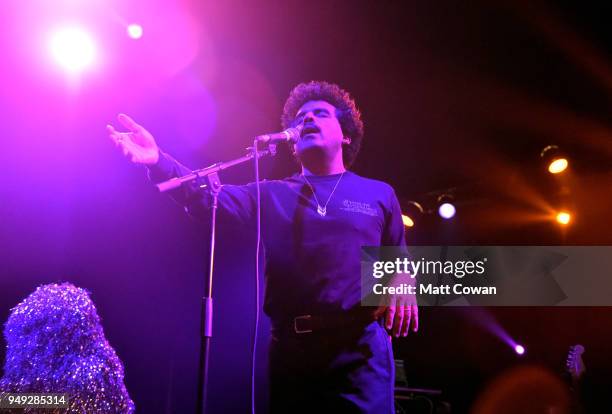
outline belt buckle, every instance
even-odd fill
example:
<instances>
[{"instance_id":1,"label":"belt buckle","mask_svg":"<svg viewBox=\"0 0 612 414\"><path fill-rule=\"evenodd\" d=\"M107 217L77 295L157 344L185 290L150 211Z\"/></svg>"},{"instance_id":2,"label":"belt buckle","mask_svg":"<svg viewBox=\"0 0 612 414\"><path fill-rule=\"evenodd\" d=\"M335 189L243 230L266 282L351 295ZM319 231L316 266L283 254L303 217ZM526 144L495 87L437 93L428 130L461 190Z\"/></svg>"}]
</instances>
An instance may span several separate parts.
<instances>
[{"instance_id":1,"label":"belt buckle","mask_svg":"<svg viewBox=\"0 0 612 414\"><path fill-rule=\"evenodd\" d=\"M311 315L300 315L302 316L295 317L293 321L294 328L294 332L297 334L310 333L312 332L312 329L299 329L298 326L298 320L309 320L311 319Z\"/></svg>"}]
</instances>

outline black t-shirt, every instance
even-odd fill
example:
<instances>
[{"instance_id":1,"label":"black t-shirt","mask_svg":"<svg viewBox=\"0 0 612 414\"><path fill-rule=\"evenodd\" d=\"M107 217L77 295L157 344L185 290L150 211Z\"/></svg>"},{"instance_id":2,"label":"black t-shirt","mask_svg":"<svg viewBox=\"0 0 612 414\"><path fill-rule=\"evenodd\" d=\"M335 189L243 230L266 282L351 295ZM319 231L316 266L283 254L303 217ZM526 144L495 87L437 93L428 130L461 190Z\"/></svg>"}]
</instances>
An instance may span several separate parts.
<instances>
[{"instance_id":1,"label":"black t-shirt","mask_svg":"<svg viewBox=\"0 0 612 414\"><path fill-rule=\"evenodd\" d=\"M317 211L317 203L310 187L302 175L297 174L282 180L264 181L260 183L262 237L265 255L265 291L264 310L274 320L285 319L304 314L317 314L351 309L359 305L362 295L360 283L361 277L361 246L394 246L405 245L403 224L398 200L392 188L384 182L365 178L347 170L340 180L341 174L307 177L321 205L326 203L334 187L338 184L326 208L326 215L322 216ZM219 195L219 206L224 215L241 222L254 230L256 210L256 186L252 183L242 186L224 185ZM171 194L179 203L183 204L192 215L205 218L209 217L210 196L196 185L187 185ZM157 182L189 171L169 156L162 153L160 162L151 168L151 178Z\"/></svg>"}]
</instances>

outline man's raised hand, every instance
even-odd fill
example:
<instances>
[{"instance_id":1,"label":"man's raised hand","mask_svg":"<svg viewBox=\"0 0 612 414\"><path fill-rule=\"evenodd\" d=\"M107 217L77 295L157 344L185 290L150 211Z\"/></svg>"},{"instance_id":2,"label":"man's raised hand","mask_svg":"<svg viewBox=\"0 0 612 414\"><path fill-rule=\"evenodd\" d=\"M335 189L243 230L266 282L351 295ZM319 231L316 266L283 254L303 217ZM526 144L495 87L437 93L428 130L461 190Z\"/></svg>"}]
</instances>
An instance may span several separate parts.
<instances>
[{"instance_id":1,"label":"man's raised hand","mask_svg":"<svg viewBox=\"0 0 612 414\"><path fill-rule=\"evenodd\" d=\"M117 119L129 132L117 132L111 124L107 125L107 130L110 139L114 142L116 146L120 148L125 156L133 162L139 164L151 165L157 163L159 159L159 149L154 138L145 128L138 124L125 114L119 114Z\"/></svg>"}]
</instances>

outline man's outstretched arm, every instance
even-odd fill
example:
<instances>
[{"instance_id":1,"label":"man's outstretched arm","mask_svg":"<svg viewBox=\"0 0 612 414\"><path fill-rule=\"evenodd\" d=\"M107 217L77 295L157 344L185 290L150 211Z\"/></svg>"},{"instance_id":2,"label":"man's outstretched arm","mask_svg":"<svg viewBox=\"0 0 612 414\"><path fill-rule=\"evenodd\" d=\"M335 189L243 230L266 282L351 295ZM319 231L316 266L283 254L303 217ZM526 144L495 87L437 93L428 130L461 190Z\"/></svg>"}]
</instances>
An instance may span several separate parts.
<instances>
[{"instance_id":1,"label":"man's outstretched arm","mask_svg":"<svg viewBox=\"0 0 612 414\"><path fill-rule=\"evenodd\" d=\"M152 134L125 114L118 114L118 120L129 132L119 132L111 125L107 125L107 130L109 137L122 152L125 157L133 163L146 166L149 171L149 178L154 182L159 182L190 173L192 170L186 167L169 155L160 150ZM246 223L250 222L254 212L254 202L252 186L242 186L224 185L219 195L219 207L233 218ZM211 195L200 187L200 180L195 180L171 191L168 194L191 215L197 218L209 218L208 214L211 203Z\"/></svg>"}]
</instances>

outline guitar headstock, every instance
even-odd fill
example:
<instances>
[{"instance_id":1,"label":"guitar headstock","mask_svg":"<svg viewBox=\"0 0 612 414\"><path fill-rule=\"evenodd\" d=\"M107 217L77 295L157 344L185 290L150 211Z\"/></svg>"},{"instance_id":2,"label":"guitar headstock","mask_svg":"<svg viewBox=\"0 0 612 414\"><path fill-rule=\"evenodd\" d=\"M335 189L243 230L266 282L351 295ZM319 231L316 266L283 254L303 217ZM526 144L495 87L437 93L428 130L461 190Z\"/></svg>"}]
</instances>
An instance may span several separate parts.
<instances>
[{"instance_id":1,"label":"guitar headstock","mask_svg":"<svg viewBox=\"0 0 612 414\"><path fill-rule=\"evenodd\" d=\"M578 344L570 347L566 362L566 368L567 372L571 375L572 379L577 380L583 375L586 369L584 363L582 359L582 355L585 350L583 346Z\"/></svg>"}]
</instances>

